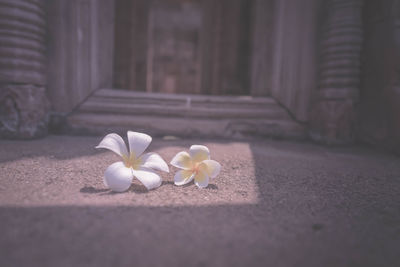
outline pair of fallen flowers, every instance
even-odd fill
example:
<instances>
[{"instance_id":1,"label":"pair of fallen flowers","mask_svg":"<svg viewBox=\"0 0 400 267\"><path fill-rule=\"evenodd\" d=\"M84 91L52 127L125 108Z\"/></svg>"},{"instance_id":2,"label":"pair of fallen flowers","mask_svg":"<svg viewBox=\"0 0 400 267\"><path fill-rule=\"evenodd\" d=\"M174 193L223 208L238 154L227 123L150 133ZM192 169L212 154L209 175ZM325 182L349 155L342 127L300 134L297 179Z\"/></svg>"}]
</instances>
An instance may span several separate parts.
<instances>
[{"instance_id":1,"label":"pair of fallen flowers","mask_svg":"<svg viewBox=\"0 0 400 267\"><path fill-rule=\"evenodd\" d=\"M106 135L96 148L104 148L112 151L122 157L122 161L111 164L106 170L104 174L104 184L113 191L120 192L126 191L131 185L134 176L149 190L159 187L162 183L162 179L155 171L170 172L167 164L157 153L143 153L152 141L152 137L143 133L128 131L127 134L129 146L129 153L123 138L117 134L113 133ZM170 162L171 165L180 169L174 176L174 183L179 186L184 185L192 181L200 188L204 188L208 186L209 178L214 178L220 173L221 165L216 161L210 159L210 153L208 147L201 145L192 145L188 153L184 151L177 153Z\"/></svg>"}]
</instances>

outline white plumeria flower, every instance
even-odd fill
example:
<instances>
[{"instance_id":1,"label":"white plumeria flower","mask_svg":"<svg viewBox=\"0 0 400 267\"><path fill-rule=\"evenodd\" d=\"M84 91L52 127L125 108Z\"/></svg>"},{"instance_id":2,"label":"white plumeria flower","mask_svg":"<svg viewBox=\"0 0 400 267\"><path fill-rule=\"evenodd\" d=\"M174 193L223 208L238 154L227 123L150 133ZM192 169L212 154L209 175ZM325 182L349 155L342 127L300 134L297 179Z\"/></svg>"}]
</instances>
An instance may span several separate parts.
<instances>
[{"instance_id":1,"label":"white plumeria flower","mask_svg":"<svg viewBox=\"0 0 400 267\"><path fill-rule=\"evenodd\" d=\"M113 191L120 192L127 190L130 186L134 176L149 190L160 186L162 182L161 178L154 170L169 172L168 164L156 153L143 153L152 141L152 138L146 134L129 131L127 133L129 145L129 154L123 138L117 134L113 133L106 135L96 148L104 148L112 151L122 157L123 161L111 164L106 170L104 176L104 184Z\"/></svg>"},{"instance_id":2,"label":"white plumeria flower","mask_svg":"<svg viewBox=\"0 0 400 267\"><path fill-rule=\"evenodd\" d=\"M196 185L200 188L204 188L208 186L209 180L210 178L214 178L220 173L221 166L218 162L214 160L210 160L210 154L209 150L206 146L200 145L192 145L190 148L189 153L183 151L176 154L174 158L171 160L170 164L178 168L183 169L176 173L174 177L174 181L175 185L184 185L190 182L194 179Z\"/></svg>"}]
</instances>

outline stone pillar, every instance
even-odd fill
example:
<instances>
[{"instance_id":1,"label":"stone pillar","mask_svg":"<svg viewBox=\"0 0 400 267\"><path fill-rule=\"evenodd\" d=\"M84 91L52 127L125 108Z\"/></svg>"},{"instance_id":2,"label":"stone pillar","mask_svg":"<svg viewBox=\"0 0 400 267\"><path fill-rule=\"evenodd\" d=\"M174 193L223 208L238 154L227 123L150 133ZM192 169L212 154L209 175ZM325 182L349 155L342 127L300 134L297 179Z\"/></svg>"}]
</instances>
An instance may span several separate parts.
<instances>
[{"instance_id":1,"label":"stone pillar","mask_svg":"<svg viewBox=\"0 0 400 267\"><path fill-rule=\"evenodd\" d=\"M319 27L318 20L321 8L321 0L302 0L298 1L288 0L280 0L274 2L273 40L272 65L270 69L271 74L271 96L288 109L295 119L302 122L308 122L310 118L310 99L317 86L317 65L318 55L317 50Z\"/></svg>"},{"instance_id":2,"label":"stone pillar","mask_svg":"<svg viewBox=\"0 0 400 267\"><path fill-rule=\"evenodd\" d=\"M362 26L362 0L325 0L325 14L322 14L322 24L320 44L320 54L318 88L315 101L311 115L310 132L311 137L317 141L329 144L343 144L352 142L355 134L356 110L356 106L359 96L360 74L360 56L363 39Z\"/></svg>"},{"instance_id":3,"label":"stone pillar","mask_svg":"<svg viewBox=\"0 0 400 267\"><path fill-rule=\"evenodd\" d=\"M52 112L62 116L67 114L80 104L95 90L102 88L112 88L112 83L114 28L114 1L108 0L46 0L48 35L47 41L48 61L48 75L47 86L48 96L52 105Z\"/></svg>"},{"instance_id":4,"label":"stone pillar","mask_svg":"<svg viewBox=\"0 0 400 267\"><path fill-rule=\"evenodd\" d=\"M250 63L250 92L252 96L269 96L272 84L272 70L273 66L272 62L273 58L273 33L274 7L275 1L271 0L255 0L253 3L251 13L251 40Z\"/></svg>"},{"instance_id":5,"label":"stone pillar","mask_svg":"<svg viewBox=\"0 0 400 267\"><path fill-rule=\"evenodd\" d=\"M13 138L20 138L24 139L42 136L47 133L48 112L49 106L46 95L46 61L45 52L46 26L44 1L40 0L0 0L0 119L0 137Z\"/></svg>"}]
</instances>

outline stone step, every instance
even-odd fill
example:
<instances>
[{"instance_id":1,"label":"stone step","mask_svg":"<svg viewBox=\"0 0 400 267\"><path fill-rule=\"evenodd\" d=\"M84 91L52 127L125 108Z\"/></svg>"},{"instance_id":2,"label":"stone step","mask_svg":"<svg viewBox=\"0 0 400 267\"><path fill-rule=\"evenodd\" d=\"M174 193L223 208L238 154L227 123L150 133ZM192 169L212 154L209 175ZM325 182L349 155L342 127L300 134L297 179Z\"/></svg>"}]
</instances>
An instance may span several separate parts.
<instances>
[{"instance_id":1,"label":"stone step","mask_svg":"<svg viewBox=\"0 0 400 267\"><path fill-rule=\"evenodd\" d=\"M259 107L235 108L231 106L227 107L207 107L179 105L152 104L140 103L142 104L134 103L123 103L114 100L104 101L99 101L92 99L90 99L80 106L80 112L97 113L127 114L138 115L149 115L166 117L167 116L193 118L207 118L211 119L226 118L249 118L284 119L289 119L287 112L278 106L261 108Z\"/></svg>"},{"instance_id":2,"label":"stone step","mask_svg":"<svg viewBox=\"0 0 400 267\"><path fill-rule=\"evenodd\" d=\"M81 113L75 113L68 117L69 131L72 133L83 134L104 134L112 132L123 134L128 130L145 132L153 136L165 136L194 137L237 137L262 136L296 139L305 139L305 134L304 127L297 123L287 120L257 119L217 119L213 120L200 118L185 118L169 117L147 116L144 115L136 116L124 114L103 114Z\"/></svg>"},{"instance_id":3,"label":"stone step","mask_svg":"<svg viewBox=\"0 0 400 267\"><path fill-rule=\"evenodd\" d=\"M154 104L167 106L170 105L176 106L177 105L182 105L190 107L231 107L235 108L240 107L258 107L263 108L269 106L277 106L276 102L273 99L266 97L236 96L221 96L199 95L177 94L155 93L148 93L124 90L106 89L100 89L89 99L93 100L110 102L108 101L115 101L122 103Z\"/></svg>"},{"instance_id":4,"label":"stone step","mask_svg":"<svg viewBox=\"0 0 400 267\"><path fill-rule=\"evenodd\" d=\"M253 135L292 138L303 138L305 134L304 127L291 119L288 113L274 99L266 97L232 96L177 95L156 93L148 93L111 89L101 89L91 96L72 114L67 118L70 132L79 133L104 134L112 131L121 132L128 130L142 131L157 136L172 135L188 137L200 136L207 137L240 137Z\"/></svg>"}]
</instances>

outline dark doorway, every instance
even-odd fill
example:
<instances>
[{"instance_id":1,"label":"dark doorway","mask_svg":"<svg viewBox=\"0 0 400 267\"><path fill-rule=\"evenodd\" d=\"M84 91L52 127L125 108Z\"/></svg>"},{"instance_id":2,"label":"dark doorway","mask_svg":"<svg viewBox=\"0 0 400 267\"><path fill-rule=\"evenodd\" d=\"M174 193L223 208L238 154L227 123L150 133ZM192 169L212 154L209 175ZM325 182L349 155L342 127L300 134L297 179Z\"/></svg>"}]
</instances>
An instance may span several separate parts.
<instances>
[{"instance_id":1,"label":"dark doorway","mask_svg":"<svg viewBox=\"0 0 400 267\"><path fill-rule=\"evenodd\" d=\"M116 2L115 30L114 79L114 88L138 91L172 93L223 95L249 95L249 57L250 35L250 13L252 1L242 0L224 0L220 1L204 0L121 0Z\"/></svg>"}]
</instances>

